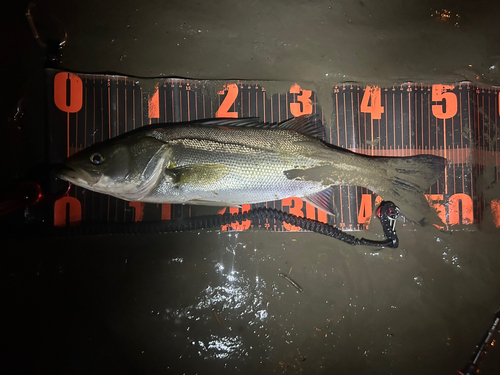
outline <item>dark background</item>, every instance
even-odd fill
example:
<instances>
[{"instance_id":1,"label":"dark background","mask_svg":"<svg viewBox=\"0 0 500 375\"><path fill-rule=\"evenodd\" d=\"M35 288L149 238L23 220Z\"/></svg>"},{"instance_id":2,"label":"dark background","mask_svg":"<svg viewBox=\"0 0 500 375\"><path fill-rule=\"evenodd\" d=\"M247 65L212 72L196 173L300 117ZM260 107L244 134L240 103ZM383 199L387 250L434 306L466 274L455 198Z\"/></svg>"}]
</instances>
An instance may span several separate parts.
<instances>
[{"instance_id":1,"label":"dark background","mask_svg":"<svg viewBox=\"0 0 500 375\"><path fill-rule=\"evenodd\" d=\"M67 239L0 239L1 289L3 318L0 325L0 363L3 373L180 373L296 373L375 374L452 373L464 365L500 307L498 229L493 227L489 209L482 224L443 233L432 227L399 229L401 248L374 255L366 249L351 247L311 233L268 233L260 231L230 234L217 231L141 236L107 236ZM264 79L312 82L321 90L343 81L388 85L401 82L447 83L466 79L483 84L498 84L500 49L497 21L500 3L453 1L372 1L304 2L286 1L216 2L174 1L167 2L55 1L39 2L31 9L42 39L59 38L67 31L67 43L62 50L61 67L79 72L112 72L140 76L175 76L206 79ZM0 157L2 168L2 191L6 191L24 177L34 174L44 160L46 128L44 74L47 51L35 41L25 15L28 2L11 2L0 15L2 84L0 106ZM480 186L486 201L500 196L500 188L492 183L491 170L485 169ZM484 358L484 374L498 373L500 356L497 348ZM300 294L277 274L288 273L305 291ZM23 211L4 218L2 222L24 220ZM374 235L381 229L374 226L366 236Z\"/></svg>"}]
</instances>

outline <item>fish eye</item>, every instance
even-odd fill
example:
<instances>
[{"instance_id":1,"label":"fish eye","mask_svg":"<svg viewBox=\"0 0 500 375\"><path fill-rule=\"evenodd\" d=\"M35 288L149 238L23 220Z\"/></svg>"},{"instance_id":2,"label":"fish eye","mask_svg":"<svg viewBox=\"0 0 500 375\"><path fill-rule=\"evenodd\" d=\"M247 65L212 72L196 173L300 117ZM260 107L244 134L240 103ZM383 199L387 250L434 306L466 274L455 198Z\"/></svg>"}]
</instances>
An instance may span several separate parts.
<instances>
[{"instance_id":1,"label":"fish eye","mask_svg":"<svg viewBox=\"0 0 500 375\"><path fill-rule=\"evenodd\" d=\"M94 153L90 158L91 162L96 165L102 164L103 160L104 162L104 158L101 154L97 153Z\"/></svg>"}]
</instances>

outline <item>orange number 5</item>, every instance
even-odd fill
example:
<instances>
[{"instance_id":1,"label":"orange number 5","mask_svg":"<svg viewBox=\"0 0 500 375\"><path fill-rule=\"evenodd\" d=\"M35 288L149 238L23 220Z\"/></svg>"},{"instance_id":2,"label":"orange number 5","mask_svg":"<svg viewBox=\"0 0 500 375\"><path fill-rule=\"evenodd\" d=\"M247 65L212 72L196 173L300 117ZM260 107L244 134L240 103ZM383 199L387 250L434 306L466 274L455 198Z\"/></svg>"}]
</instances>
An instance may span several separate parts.
<instances>
[{"instance_id":1,"label":"orange number 5","mask_svg":"<svg viewBox=\"0 0 500 375\"><path fill-rule=\"evenodd\" d=\"M447 119L451 118L456 115L457 111L457 98L456 94L452 92L448 92L447 90L451 90L455 87L451 85L432 85L432 101L442 103L432 105L432 112L435 117L439 119Z\"/></svg>"}]
</instances>

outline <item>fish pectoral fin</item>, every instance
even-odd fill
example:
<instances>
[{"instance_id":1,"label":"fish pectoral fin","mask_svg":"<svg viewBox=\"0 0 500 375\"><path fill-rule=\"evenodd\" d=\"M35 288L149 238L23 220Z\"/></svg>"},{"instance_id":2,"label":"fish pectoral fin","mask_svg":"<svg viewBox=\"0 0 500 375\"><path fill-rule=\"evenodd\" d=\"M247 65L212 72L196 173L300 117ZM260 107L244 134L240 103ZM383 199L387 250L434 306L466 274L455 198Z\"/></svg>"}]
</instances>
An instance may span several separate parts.
<instances>
[{"instance_id":1,"label":"fish pectoral fin","mask_svg":"<svg viewBox=\"0 0 500 375\"><path fill-rule=\"evenodd\" d=\"M165 170L165 174L171 177L173 183L180 184L205 185L216 182L226 176L230 171L230 167L224 164L208 163L203 164L196 164L187 166L170 168L168 166Z\"/></svg>"},{"instance_id":2,"label":"fish pectoral fin","mask_svg":"<svg viewBox=\"0 0 500 375\"><path fill-rule=\"evenodd\" d=\"M302 198L304 200L309 203L315 207L332 215L335 215L335 212L333 204L333 187L324 190L318 193L307 196Z\"/></svg>"}]
</instances>

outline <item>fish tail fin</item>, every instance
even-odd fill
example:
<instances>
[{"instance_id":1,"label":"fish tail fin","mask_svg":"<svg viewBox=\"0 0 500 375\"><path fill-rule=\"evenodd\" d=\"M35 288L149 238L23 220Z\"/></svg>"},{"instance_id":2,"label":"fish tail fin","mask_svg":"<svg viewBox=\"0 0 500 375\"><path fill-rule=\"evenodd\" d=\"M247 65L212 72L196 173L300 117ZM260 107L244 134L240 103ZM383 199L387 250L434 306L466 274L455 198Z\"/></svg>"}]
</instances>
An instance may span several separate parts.
<instances>
[{"instance_id":1,"label":"fish tail fin","mask_svg":"<svg viewBox=\"0 0 500 375\"><path fill-rule=\"evenodd\" d=\"M377 189L377 194L384 199L393 201L400 209L403 215L412 220L423 225L425 216L430 213L430 207L424 195L425 191L437 181L443 174L446 163L446 159L435 155L416 155L416 156L392 158L393 157L382 158L386 171L386 180L381 188Z\"/></svg>"}]
</instances>

